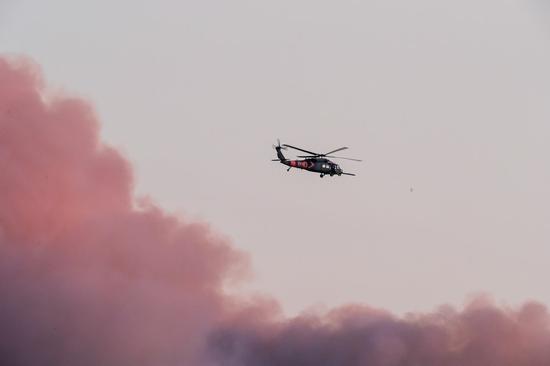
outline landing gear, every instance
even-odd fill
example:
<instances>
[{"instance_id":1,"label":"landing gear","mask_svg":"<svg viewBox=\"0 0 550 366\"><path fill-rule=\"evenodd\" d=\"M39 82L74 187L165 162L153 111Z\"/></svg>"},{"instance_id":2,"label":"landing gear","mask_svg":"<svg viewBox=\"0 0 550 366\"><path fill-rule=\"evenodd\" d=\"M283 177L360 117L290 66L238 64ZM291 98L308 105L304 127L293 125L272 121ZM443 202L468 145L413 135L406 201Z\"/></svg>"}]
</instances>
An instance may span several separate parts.
<instances>
[{"instance_id":1,"label":"landing gear","mask_svg":"<svg viewBox=\"0 0 550 366\"><path fill-rule=\"evenodd\" d=\"M320 177L323 178L324 176L323 172L322 174L321 172Z\"/></svg>"},{"instance_id":2,"label":"landing gear","mask_svg":"<svg viewBox=\"0 0 550 366\"><path fill-rule=\"evenodd\" d=\"M290 171L291 167L290 166L287 170L287 172Z\"/></svg>"}]
</instances>

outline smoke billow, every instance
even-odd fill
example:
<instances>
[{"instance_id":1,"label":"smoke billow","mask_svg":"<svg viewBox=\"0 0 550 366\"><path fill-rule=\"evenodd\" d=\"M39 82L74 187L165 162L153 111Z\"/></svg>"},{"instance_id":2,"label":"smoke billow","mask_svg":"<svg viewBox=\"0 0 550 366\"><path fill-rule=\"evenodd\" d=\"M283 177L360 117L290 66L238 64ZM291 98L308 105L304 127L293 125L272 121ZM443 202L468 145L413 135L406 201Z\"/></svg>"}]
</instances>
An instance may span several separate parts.
<instances>
[{"instance_id":1,"label":"smoke billow","mask_svg":"<svg viewBox=\"0 0 550 366\"><path fill-rule=\"evenodd\" d=\"M232 249L226 240L212 232L206 224L185 222L148 203L137 204L132 194L133 184L131 166L116 150L100 142L96 117L88 104L76 98L45 96L43 84L35 67L20 61L10 61L0 58L0 365L79 366L105 365L128 366L150 365L267 366L421 366L550 366L550 318L544 306L532 303L515 310L502 308L480 299L459 311L446 306L431 314L419 314L398 318L385 311L350 306L322 315L305 315L292 319L281 319L276 301L255 302L246 308L223 293L224 282L241 274L247 267L246 256Z\"/></svg>"},{"instance_id":2,"label":"smoke billow","mask_svg":"<svg viewBox=\"0 0 550 366\"><path fill-rule=\"evenodd\" d=\"M243 269L247 261L204 224L186 223L149 204L134 207L132 173L128 162L114 149L101 143L98 136L98 123L90 106L81 100L64 97L45 98L41 79L35 67L25 62L9 62L0 58L0 364L8 366L27 365L171 365L194 364L207 331L220 315L224 305L222 290L224 280Z\"/></svg>"},{"instance_id":3,"label":"smoke billow","mask_svg":"<svg viewBox=\"0 0 550 366\"><path fill-rule=\"evenodd\" d=\"M323 316L305 315L289 321L279 320L265 321L266 314L261 318L242 315L210 334L210 353L213 365L238 366L366 366L485 366L489 365L510 366L537 366L550 365L550 341L549 316L545 307L534 303L527 304L517 310L499 308L482 299L478 299L461 311L457 311L450 307L443 307L434 313L410 315L400 319L386 312L363 307L347 307L333 311Z\"/></svg>"}]
</instances>

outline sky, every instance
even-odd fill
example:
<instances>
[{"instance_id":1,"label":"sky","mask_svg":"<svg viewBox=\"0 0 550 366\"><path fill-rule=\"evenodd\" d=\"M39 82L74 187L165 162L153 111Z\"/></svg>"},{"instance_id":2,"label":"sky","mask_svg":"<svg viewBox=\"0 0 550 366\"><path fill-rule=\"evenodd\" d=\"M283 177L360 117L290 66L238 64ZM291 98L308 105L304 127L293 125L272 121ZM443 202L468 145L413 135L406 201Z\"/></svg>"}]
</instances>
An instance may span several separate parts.
<instances>
[{"instance_id":1,"label":"sky","mask_svg":"<svg viewBox=\"0 0 550 366\"><path fill-rule=\"evenodd\" d=\"M52 94L70 92L91 101L101 121L101 137L122 151L135 167L137 196L149 197L171 212L198 220L207 220L237 248L249 254L254 275L236 291L274 296L291 316L311 307L331 307L349 303L364 303L398 312L429 310L442 303L461 304L473 294L488 292L500 302L516 304L533 298L550 305L547 286L550 233L550 170L547 165L550 109L550 10L544 1L495 0L442 2L437 0L401 1L197 1L109 1L77 2L66 0L0 0L0 53L28 57L41 66ZM269 161L276 156L271 146L277 140L321 152L349 145L345 155L363 159L362 163L342 161L341 166L357 177L323 178L300 171L285 172L284 167Z\"/></svg>"}]
</instances>

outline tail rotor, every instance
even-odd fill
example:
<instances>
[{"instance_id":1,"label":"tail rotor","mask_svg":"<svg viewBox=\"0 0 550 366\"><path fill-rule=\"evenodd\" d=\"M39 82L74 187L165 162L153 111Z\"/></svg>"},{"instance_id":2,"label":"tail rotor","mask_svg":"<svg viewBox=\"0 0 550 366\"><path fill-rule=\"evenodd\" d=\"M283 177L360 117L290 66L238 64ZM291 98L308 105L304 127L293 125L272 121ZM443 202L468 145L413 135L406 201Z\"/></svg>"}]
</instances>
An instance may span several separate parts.
<instances>
[{"instance_id":1,"label":"tail rotor","mask_svg":"<svg viewBox=\"0 0 550 366\"><path fill-rule=\"evenodd\" d=\"M283 154L282 154L281 150L287 150L287 147L281 144L279 139L277 139L277 145L272 145L275 150L276 150L278 159L274 159L273 161L281 161L283 162L287 160Z\"/></svg>"},{"instance_id":2,"label":"tail rotor","mask_svg":"<svg viewBox=\"0 0 550 366\"><path fill-rule=\"evenodd\" d=\"M287 150L287 147L286 146L282 146L279 139L277 139L277 145L272 145L272 147L276 150Z\"/></svg>"}]
</instances>

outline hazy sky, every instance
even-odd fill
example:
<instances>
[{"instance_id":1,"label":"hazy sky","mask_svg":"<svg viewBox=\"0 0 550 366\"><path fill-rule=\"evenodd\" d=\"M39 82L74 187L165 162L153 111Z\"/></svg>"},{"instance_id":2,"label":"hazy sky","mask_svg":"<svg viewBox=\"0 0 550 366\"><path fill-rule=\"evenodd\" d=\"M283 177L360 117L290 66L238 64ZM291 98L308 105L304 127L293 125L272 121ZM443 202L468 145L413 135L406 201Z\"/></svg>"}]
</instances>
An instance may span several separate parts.
<instances>
[{"instance_id":1,"label":"hazy sky","mask_svg":"<svg viewBox=\"0 0 550 366\"><path fill-rule=\"evenodd\" d=\"M312 306L359 302L388 308L394 311L425 310L442 303L461 304L470 293L488 292L500 301L515 304L533 298L550 304L550 293L546 279L550 277L550 143L550 6L543 0L299 1L126 1L0 0L0 53L28 56L41 65L54 91L65 90L91 100L102 120L104 139L120 148L135 165L138 195L149 195L170 211L210 221L217 230L232 238L235 246L250 253L256 274L247 288L277 297L290 315ZM286 172L283 166L268 161L276 156L271 146L277 139L320 152L349 145L349 156L365 159L363 163L341 161L344 170L358 173L358 177L325 178L299 171Z\"/></svg>"}]
</instances>

